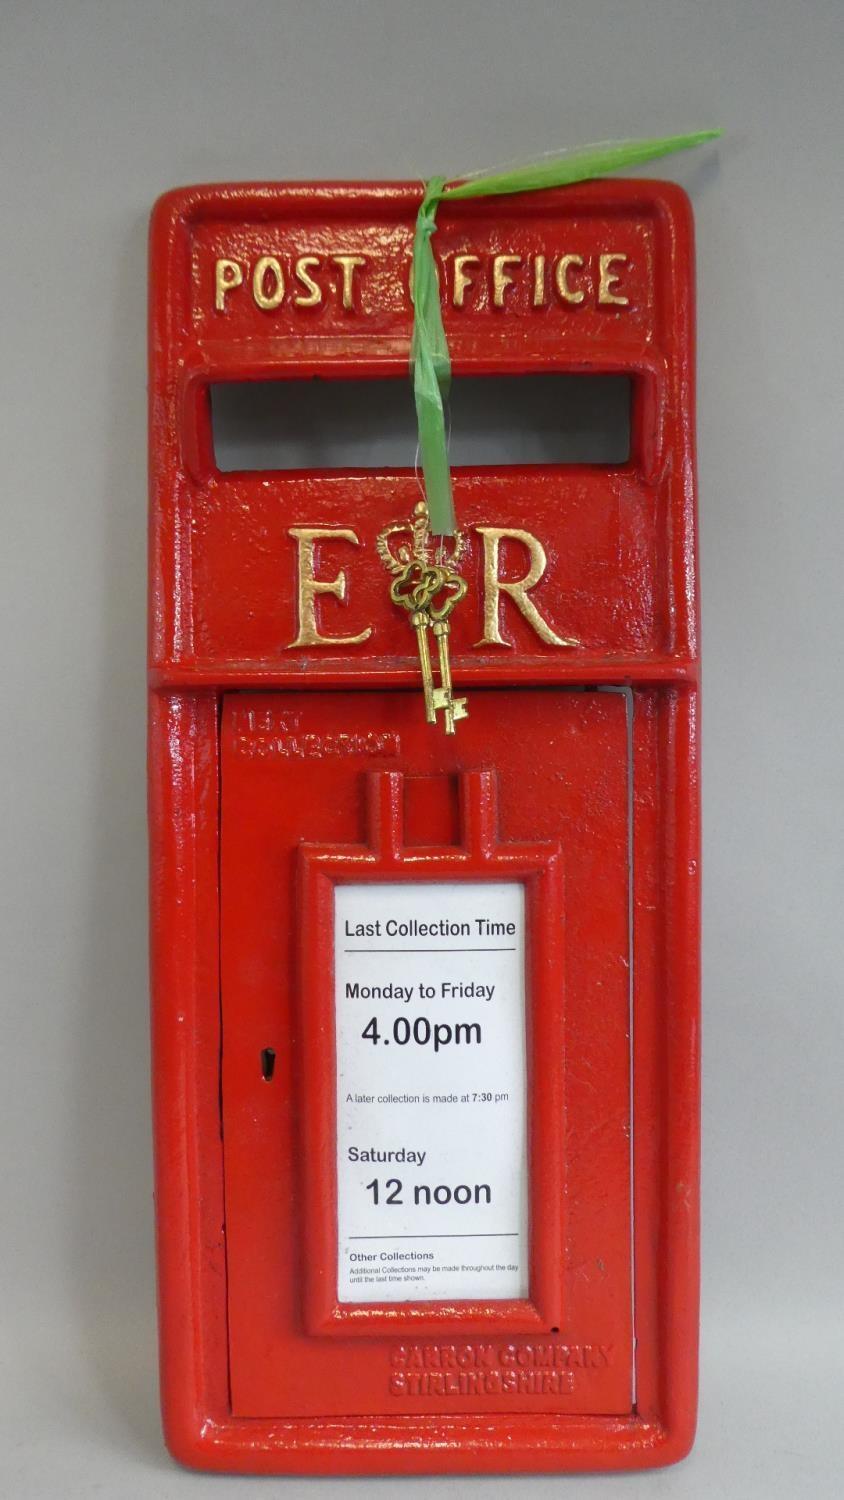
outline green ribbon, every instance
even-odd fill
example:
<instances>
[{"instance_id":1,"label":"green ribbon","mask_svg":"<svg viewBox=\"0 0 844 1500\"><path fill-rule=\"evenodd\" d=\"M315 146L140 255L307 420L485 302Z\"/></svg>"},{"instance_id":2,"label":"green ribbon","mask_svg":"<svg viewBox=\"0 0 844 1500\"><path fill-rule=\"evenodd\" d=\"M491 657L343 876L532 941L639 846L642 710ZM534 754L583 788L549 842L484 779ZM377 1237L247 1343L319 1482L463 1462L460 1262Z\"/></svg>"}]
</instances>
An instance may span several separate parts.
<instances>
[{"instance_id":1,"label":"green ribbon","mask_svg":"<svg viewBox=\"0 0 844 1500\"><path fill-rule=\"evenodd\" d=\"M474 176L447 186L444 177L433 177L427 182L417 216L413 246L411 289L414 317L410 358L418 427L419 448L431 529L435 535L452 535L456 529L446 434L444 402L450 388L451 362L442 317L439 282L431 241L436 229L436 213L440 202L542 190L579 182L702 144L721 136L721 130L716 129L660 139L601 144L501 172Z\"/></svg>"}]
</instances>

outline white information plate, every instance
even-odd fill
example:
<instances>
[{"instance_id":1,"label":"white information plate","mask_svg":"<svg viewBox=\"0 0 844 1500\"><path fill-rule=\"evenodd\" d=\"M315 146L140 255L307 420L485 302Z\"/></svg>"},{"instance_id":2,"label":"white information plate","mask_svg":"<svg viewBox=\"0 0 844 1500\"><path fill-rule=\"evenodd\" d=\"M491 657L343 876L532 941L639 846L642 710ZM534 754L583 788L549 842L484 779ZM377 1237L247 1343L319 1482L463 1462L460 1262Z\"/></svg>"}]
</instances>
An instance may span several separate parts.
<instances>
[{"instance_id":1,"label":"white information plate","mask_svg":"<svg viewBox=\"0 0 844 1500\"><path fill-rule=\"evenodd\" d=\"M521 1299L529 1295L525 1056L525 902L522 882L453 881L340 884L335 887L335 987L337 1067L338 1294L340 1303Z\"/></svg>"}]
</instances>

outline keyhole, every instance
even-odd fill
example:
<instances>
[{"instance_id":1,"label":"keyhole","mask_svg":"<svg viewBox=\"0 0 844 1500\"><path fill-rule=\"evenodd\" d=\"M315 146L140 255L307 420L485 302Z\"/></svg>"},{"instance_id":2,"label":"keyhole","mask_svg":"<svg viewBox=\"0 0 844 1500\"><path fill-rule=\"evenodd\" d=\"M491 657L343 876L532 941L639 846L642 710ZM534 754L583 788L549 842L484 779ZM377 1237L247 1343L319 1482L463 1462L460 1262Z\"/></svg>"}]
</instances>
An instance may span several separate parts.
<instances>
[{"instance_id":1,"label":"keyhole","mask_svg":"<svg viewBox=\"0 0 844 1500\"><path fill-rule=\"evenodd\" d=\"M276 1056L275 1049L267 1047L261 1050L261 1070L263 1079L268 1082L272 1080L274 1072Z\"/></svg>"}]
</instances>

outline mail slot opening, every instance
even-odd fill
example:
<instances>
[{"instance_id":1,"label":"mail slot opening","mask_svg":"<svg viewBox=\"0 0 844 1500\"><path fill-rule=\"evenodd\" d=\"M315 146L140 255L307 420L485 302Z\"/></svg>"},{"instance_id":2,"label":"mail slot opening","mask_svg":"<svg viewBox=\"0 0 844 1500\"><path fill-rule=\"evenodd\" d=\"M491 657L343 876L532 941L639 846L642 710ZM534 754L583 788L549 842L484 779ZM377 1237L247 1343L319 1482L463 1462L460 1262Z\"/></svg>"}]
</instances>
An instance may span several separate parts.
<instances>
[{"instance_id":1,"label":"mail slot opening","mask_svg":"<svg viewBox=\"0 0 844 1500\"><path fill-rule=\"evenodd\" d=\"M322 469L406 469L414 466L417 442L415 410L407 379L317 379L218 383L210 389L215 460L219 471ZM466 376L455 378L448 404L452 466L621 465L630 459L631 401L632 380L626 375L541 374L490 377Z\"/></svg>"}]
</instances>

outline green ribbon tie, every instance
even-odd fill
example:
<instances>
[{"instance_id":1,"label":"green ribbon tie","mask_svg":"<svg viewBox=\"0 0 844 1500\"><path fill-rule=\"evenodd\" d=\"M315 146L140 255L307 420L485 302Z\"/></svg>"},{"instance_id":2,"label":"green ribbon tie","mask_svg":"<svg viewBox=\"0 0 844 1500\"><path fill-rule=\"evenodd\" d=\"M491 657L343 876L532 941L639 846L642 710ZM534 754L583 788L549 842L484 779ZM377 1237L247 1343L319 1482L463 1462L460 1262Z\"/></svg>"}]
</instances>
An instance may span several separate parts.
<instances>
[{"instance_id":1,"label":"green ribbon tie","mask_svg":"<svg viewBox=\"0 0 844 1500\"><path fill-rule=\"evenodd\" d=\"M435 535L454 535L455 519L447 446L444 404L451 383L451 363L441 310L439 282L432 244L439 202L526 192L570 185L695 146L720 137L721 130L713 129L680 136L596 145L501 172L475 176L446 186L444 177L433 177L426 183L415 226L411 276L411 295L414 313L410 359L417 417L419 448L431 529Z\"/></svg>"}]
</instances>

